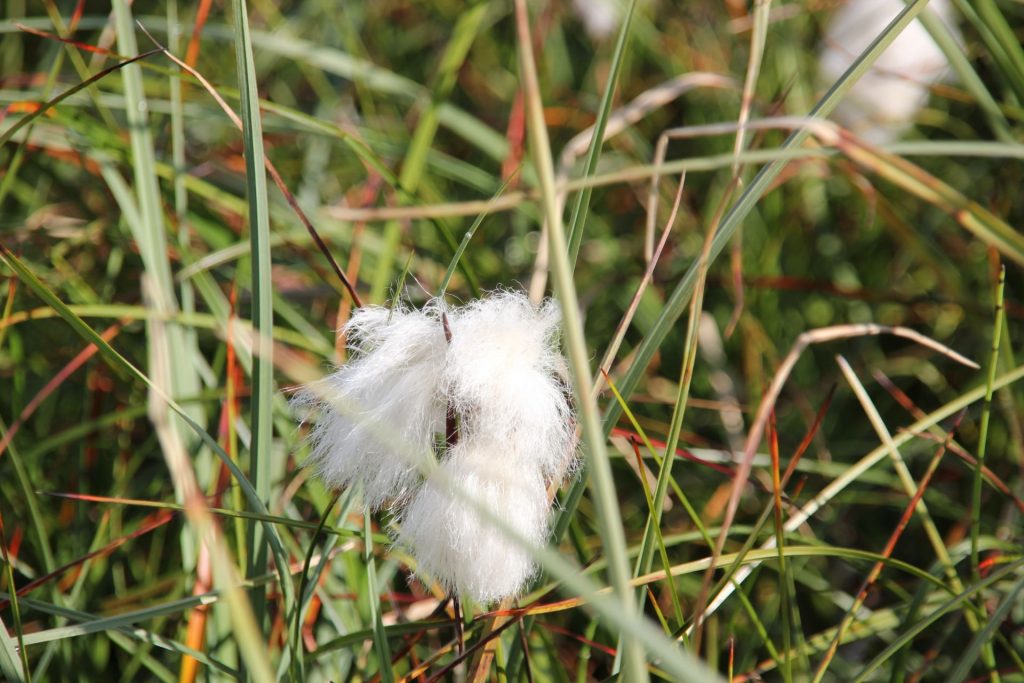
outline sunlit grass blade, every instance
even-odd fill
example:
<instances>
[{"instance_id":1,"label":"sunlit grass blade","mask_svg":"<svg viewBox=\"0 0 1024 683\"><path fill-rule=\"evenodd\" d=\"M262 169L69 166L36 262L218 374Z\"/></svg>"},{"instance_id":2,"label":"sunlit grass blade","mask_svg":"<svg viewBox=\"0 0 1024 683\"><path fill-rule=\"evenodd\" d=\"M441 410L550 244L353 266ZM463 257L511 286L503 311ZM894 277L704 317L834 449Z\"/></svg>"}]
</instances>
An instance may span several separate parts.
<instances>
[{"instance_id":1,"label":"sunlit grass blade","mask_svg":"<svg viewBox=\"0 0 1024 683\"><path fill-rule=\"evenodd\" d=\"M609 563L609 576L621 608L627 617L637 613L636 602L628 587L629 572L625 550L625 539L613 480L595 398L591 393L589 363L562 220L558 213L550 146L543 114L540 90L533 54L526 3L522 0L516 0L516 12L521 72L526 103L528 129L534 165L541 187L554 286L564 315L565 339L591 482L595 493L600 530ZM633 634L623 632L623 675L629 680L641 683L648 680L642 647Z\"/></svg>"},{"instance_id":2,"label":"sunlit grass blade","mask_svg":"<svg viewBox=\"0 0 1024 683\"><path fill-rule=\"evenodd\" d=\"M28 680L26 676L27 668L22 658L24 654L20 657L18 651L20 644L10 637L8 630L2 619L0 619L0 670L8 680L18 683L22 683Z\"/></svg>"}]
</instances>

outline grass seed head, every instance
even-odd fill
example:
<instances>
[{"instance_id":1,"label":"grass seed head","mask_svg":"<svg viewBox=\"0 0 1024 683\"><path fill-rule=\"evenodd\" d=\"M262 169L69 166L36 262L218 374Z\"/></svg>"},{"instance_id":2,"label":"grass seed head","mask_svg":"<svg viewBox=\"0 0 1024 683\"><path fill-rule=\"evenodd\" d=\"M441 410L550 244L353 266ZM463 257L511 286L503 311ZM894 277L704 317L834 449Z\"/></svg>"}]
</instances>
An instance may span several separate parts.
<instances>
[{"instance_id":1,"label":"grass seed head","mask_svg":"<svg viewBox=\"0 0 1024 683\"><path fill-rule=\"evenodd\" d=\"M436 307L428 306L423 311L374 307L358 309L344 329L355 357L315 386L302 390L293 400L293 405L318 407L321 416L310 433L311 454L308 462L322 479L334 489L362 484L365 505L377 510L387 503L407 497L420 480L420 472L432 450L435 436L444 430L445 403L438 390L447 347Z\"/></svg>"},{"instance_id":2,"label":"grass seed head","mask_svg":"<svg viewBox=\"0 0 1024 683\"><path fill-rule=\"evenodd\" d=\"M408 547L418 564L417 574L423 578L434 578L448 592L484 605L520 595L537 571L530 551L515 541L467 502L467 498L485 509L533 547L542 547L547 535L548 504L543 479L536 470L524 469L507 457L505 444L497 440L466 438L453 447L441 467L419 490L401 514L399 542ZM453 492L447 481L455 482L459 490Z\"/></svg>"}]
</instances>

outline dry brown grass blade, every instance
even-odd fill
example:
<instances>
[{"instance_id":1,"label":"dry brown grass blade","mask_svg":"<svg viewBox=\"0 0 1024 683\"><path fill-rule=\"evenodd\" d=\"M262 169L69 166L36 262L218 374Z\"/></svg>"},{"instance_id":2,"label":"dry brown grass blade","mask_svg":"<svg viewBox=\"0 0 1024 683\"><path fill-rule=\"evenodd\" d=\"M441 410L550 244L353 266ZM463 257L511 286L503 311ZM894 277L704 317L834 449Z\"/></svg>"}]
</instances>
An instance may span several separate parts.
<instances>
[{"instance_id":1,"label":"dry brown grass blade","mask_svg":"<svg viewBox=\"0 0 1024 683\"><path fill-rule=\"evenodd\" d=\"M664 227L656 249L648 264L640 283L625 313L619 323L599 368L594 384L594 391L595 395L599 394L603 387L608 373L634 316L644 292L652 281L654 272L676 219L681 202L686 176L684 172L680 178L676 195L671 213Z\"/></svg>"},{"instance_id":2,"label":"dry brown grass blade","mask_svg":"<svg viewBox=\"0 0 1024 683\"><path fill-rule=\"evenodd\" d=\"M849 338L890 334L908 339L944 355L961 364L978 369L977 364L943 345L909 328L884 326L875 324L856 324L835 326L805 332L800 335L778 369L760 404L754 421L748 435L738 473L734 480L729 502L714 552L715 557L720 555L737 510L742 492L750 476L754 454L763 437L769 416L773 410L783 387L799 357L808 346ZM694 624L697 628L703 619L706 603L698 601ZM710 572L704 579L710 584Z\"/></svg>"},{"instance_id":3,"label":"dry brown grass blade","mask_svg":"<svg viewBox=\"0 0 1024 683\"><path fill-rule=\"evenodd\" d=\"M619 134L652 113L694 89L701 88L735 89L737 83L730 77L708 72L695 72L678 76L645 91L623 106L610 113L602 140L606 141ZM558 210L562 213L569 190L569 175L576 160L589 148L595 131L592 126L573 137L564 147L559 158L559 165L555 180L558 187ZM546 242L542 238L529 288L531 298L536 300L545 289L547 279L548 257ZM645 260L649 263L653 256L653 235L657 219L655 210L649 205L645 241Z\"/></svg>"}]
</instances>

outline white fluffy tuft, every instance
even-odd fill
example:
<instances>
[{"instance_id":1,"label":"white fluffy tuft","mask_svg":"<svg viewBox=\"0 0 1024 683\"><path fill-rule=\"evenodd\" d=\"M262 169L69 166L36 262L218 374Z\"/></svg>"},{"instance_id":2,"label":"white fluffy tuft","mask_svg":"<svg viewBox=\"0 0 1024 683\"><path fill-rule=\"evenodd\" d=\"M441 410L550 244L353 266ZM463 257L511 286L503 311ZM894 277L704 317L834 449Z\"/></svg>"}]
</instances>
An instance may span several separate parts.
<instances>
[{"instance_id":1,"label":"white fluffy tuft","mask_svg":"<svg viewBox=\"0 0 1024 683\"><path fill-rule=\"evenodd\" d=\"M548 506L544 484L538 473L522 469L508 458L504 444L493 440L483 444L463 439L454 447L438 471L426 481L401 514L399 540L410 549L418 564L417 574L422 578L433 577L450 594L459 594L483 605L520 595L536 572L536 566L529 552L466 502L467 497L487 510L536 549L546 541ZM451 491L447 481L454 481L459 491Z\"/></svg>"},{"instance_id":2,"label":"white fluffy tuft","mask_svg":"<svg viewBox=\"0 0 1024 683\"><path fill-rule=\"evenodd\" d=\"M329 487L340 488L362 483L365 505L377 510L390 500L405 498L419 481L422 459L430 456L436 434L444 432L445 403L438 390L446 351L444 336L436 306L429 306L422 311L368 307L356 311L344 329L355 358L314 386L306 388L293 399L293 405L318 407L322 415L310 433L311 453L309 462Z\"/></svg>"},{"instance_id":3,"label":"white fluffy tuft","mask_svg":"<svg viewBox=\"0 0 1024 683\"><path fill-rule=\"evenodd\" d=\"M461 418L460 437L473 440L488 438L507 444L505 457L517 458L519 466L538 468L546 478L560 477L570 459L574 445L574 423L564 378L566 374L565 362L558 348L560 312L556 303L550 299L537 308L522 293L497 292L460 310L451 322L452 336L442 386Z\"/></svg>"},{"instance_id":4,"label":"white fluffy tuft","mask_svg":"<svg viewBox=\"0 0 1024 683\"><path fill-rule=\"evenodd\" d=\"M582 22L587 33L593 40L604 40L608 38L618 29L623 17L623 8L618 0L572 0L572 7L579 18Z\"/></svg>"},{"instance_id":5,"label":"white fluffy tuft","mask_svg":"<svg viewBox=\"0 0 1024 683\"><path fill-rule=\"evenodd\" d=\"M930 87L943 80L950 73L949 64L944 54L921 23L916 19L907 26L852 88L833 114L834 120L875 145L894 141L911 126L916 115L927 104ZM827 85L835 82L886 26L906 6L902 0L849 0L832 17L827 28L818 68L822 79ZM962 43L949 0L932 0L924 11L934 12L958 41Z\"/></svg>"},{"instance_id":6,"label":"white fluffy tuft","mask_svg":"<svg viewBox=\"0 0 1024 683\"><path fill-rule=\"evenodd\" d=\"M523 293L499 292L448 313L451 341L446 341L442 319L443 303L434 299L421 311L372 307L357 311L345 328L354 358L323 381L300 392L292 403L321 409L321 418L311 432L311 463L328 485L337 488L362 484L366 506L376 510L390 502L400 521L399 541L410 548L422 575L436 578L448 591L485 604L520 595L536 570L529 547L540 547L546 540L548 508L546 482L562 478L575 461L575 424L566 382L567 368L558 346L560 311L552 300L536 308ZM459 437L436 469L426 460L445 431L447 408L455 410ZM472 500L528 542L526 549L475 510ZM432 472L424 482L421 473Z\"/></svg>"}]
</instances>

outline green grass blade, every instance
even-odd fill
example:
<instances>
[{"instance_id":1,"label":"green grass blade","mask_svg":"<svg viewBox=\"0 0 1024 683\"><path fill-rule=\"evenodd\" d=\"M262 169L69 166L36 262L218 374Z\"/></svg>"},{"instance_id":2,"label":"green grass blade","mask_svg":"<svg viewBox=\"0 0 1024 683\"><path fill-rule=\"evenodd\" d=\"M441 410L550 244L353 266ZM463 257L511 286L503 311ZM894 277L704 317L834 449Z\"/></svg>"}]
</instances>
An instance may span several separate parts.
<instances>
[{"instance_id":1,"label":"green grass blade","mask_svg":"<svg viewBox=\"0 0 1024 683\"><path fill-rule=\"evenodd\" d=\"M934 623L943 617L962 607L982 591L990 587L1006 577L1015 575L1024 565L1024 560L1018 560L993 572L989 577L968 587L926 615L889 642L887 646L852 678L852 683L860 683L868 679L878 668L906 646L911 641L925 631Z\"/></svg>"},{"instance_id":2,"label":"green grass blade","mask_svg":"<svg viewBox=\"0 0 1024 683\"><path fill-rule=\"evenodd\" d=\"M246 193L248 198L253 300L251 318L257 344L252 362L252 389L250 427L252 433L250 447L250 478L257 496L264 506L270 503L271 482L272 396L274 390L272 331L273 321L269 215L262 128L258 98L258 92L246 0L233 0L232 7L235 35L235 53L240 95L246 170ZM251 526L247 539L248 575L253 576L263 572L267 562L267 540L261 535L259 526ZM257 590L251 595L257 623L262 625L266 611L265 591Z\"/></svg>"},{"instance_id":3,"label":"green grass blade","mask_svg":"<svg viewBox=\"0 0 1024 683\"><path fill-rule=\"evenodd\" d=\"M426 167L427 153L431 149L439 124L439 106L451 93L458 70L464 61L486 15L488 3L479 3L461 14L442 58L431 99L424 107L409 145L397 183L404 194L411 197L416 195ZM389 221L384 228L383 242L371 285L370 300L378 303L384 295L391 278L393 265L398 249L402 225L396 221Z\"/></svg>"},{"instance_id":4,"label":"green grass blade","mask_svg":"<svg viewBox=\"0 0 1024 683\"><path fill-rule=\"evenodd\" d=\"M451 280L455 272L459 265L461 258L477 230L488 215L487 213L480 213L464 235L450 262L440 285L436 296L440 297L444 297ZM491 199L496 199L502 195L517 175L517 173L512 173L506 180Z\"/></svg>"},{"instance_id":5,"label":"green grass blade","mask_svg":"<svg viewBox=\"0 0 1024 683\"><path fill-rule=\"evenodd\" d=\"M1004 325L1004 298L1006 273L1004 265L999 270L999 277L995 297L993 330L989 362L985 382L985 393L979 430L977 453L977 463L974 470L971 508L972 512L971 537L971 559L972 573L976 581L980 578L980 565L979 548L981 512L982 474L985 461L992 405L993 385L996 376L1001 333Z\"/></svg>"},{"instance_id":6,"label":"green grass blade","mask_svg":"<svg viewBox=\"0 0 1024 683\"><path fill-rule=\"evenodd\" d=\"M956 4L978 31L996 66L1006 83L1013 91L1018 99L1024 99L1024 50L1019 39L1001 11L993 0L977 0L969 3L964 0L957 0Z\"/></svg>"},{"instance_id":7,"label":"green grass blade","mask_svg":"<svg viewBox=\"0 0 1024 683\"><path fill-rule=\"evenodd\" d=\"M995 633L1004 622L1012 609L1018 604L1017 597L1024 587L1024 574L1018 579L1007 592L1004 598L988 617L985 626L976 633L959 659L956 666L947 679L951 683L960 683L967 678L974 663L980 656L985 656L984 649L991 649L991 642ZM991 671L990 665L986 667Z\"/></svg>"},{"instance_id":8,"label":"green grass blade","mask_svg":"<svg viewBox=\"0 0 1024 683\"><path fill-rule=\"evenodd\" d=\"M9 636L7 627L0 618L0 671L8 680L19 683L29 680L26 675L27 669L18 653L18 644Z\"/></svg>"},{"instance_id":9,"label":"green grass blade","mask_svg":"<svg viewBox=\"0 0 1024 683\"><path fill-rule=\"evenodd\" d=\"M959 79L976 100L984 112L995 135L1001 141L1011 144L1017 142L1005 115L966 56L962 47L952 35L949 29L933 12L923 12L918 18L943 52Z\"/></svg>"},{"instance_id":10,"label":"green grass blade","mask_svg":"<svg viewBox=\"0 0 1024 683\"><path fill-rule=\"evenodd\" d=\"M646 478L647 471L642 462L637 463L639 476L648 508L647 529L653 529L656 546L664 569L668 571L671 565L668 558L660 522L660 514ZM634 418L625 402L609 377L608 385L625 412L649 449L651 448L649 440ZM681 628L684 621L680 598L674 581L670 579L668 583L676 619L677 627ZM634 576L640 575L648 570L638 564ZM674 455L671 451L667 451L665 457L674 459ZM659 471L663 471L666 466L663 458ZM644 550L643 546L639 557L643 558ZM639 460L639 449L635 449Z\"/></svg>"},{"instance_id":11,"label":"green grass blade","mask_svg":"<svg viewBox=\"0 0 1024 683\"><path fill-rule=\"evenodd\" d=\"M593 131L583 171L583 177L587 178L595 173L603 145L605 131L610 114L629 40L631 28L637 0L630 0L629 7L622 23L608 70L607 82L599 105L597 119L593 127ZM568 236L569 264L575 269L585 226L593 188L587 187L577 193L568 224Z\"/></svg>"},{"instance_id":12,"label":"green grass blade","mask_svg":"<svg viewBox=\"0 0 1024 683\"><path fill-rule=\"evenodd\" d=\"M373 555L372 526L371 514L367 510L364 514L364 544L363 559L366 568L367 590L367 597L371 618L373 622L374 644L374 650L378 664L379 674L383 683L394 683L395 678L391 662L391 653L383 621L380 600L380 592L377 579L376 568L376 561Z\"/></svg>"},{"instance_id":13,"label":"green grass blade","mask_svg":"<svg viewBox=\"0 0 1024 683\"><path fill-rule=\"evenodd\" d=\"M0 243L0 262L4 263L38 296L55 309L79 336L96 345L101 355L120 376L133 378L143 383L150 391L159 393L159 388L143 373L105 341L100 335L77 316L48 288L4 245ZM225 464L241 488L249 504L255 512L267 515L267 509L251 484L235 463L213 438L170 396L160 396L167 404ZM292 585L287 573L289 559L276 528L268 522L261 524L265 537L274 553L281 587L286 603L291 605Z\"/></svg>"},{"instance_id":14,"label":"green grass blade","mask_svg":"<svg viewBox=\"0 0 1024 683\"><path fill-rule=\"evenodd\" d=\"M0 618L0 671L12 681L31 680L31 672L25 645L20 603L15 590L14 568L9 556L8 543L4 530L2 517L0 519L0 549L4 566L5 582L11 591L10 605L16 642L11 639L7 628Z\"/></svg>"}]
</instances>

